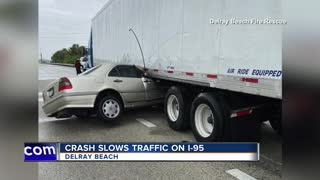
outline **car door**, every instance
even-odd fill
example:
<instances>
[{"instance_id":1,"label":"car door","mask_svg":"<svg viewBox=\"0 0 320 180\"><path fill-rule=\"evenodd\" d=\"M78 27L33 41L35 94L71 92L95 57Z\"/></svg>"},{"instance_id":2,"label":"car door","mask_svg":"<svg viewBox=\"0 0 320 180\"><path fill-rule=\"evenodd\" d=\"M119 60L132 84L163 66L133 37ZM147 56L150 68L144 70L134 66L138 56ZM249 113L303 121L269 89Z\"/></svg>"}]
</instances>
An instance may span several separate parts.
<instances>
[{"instance_id":1,"label":"car door","mask_svg":"<svg viewBox=\"0 0 320 180\"><path fill-rule=\"evenodd\" d=\"M145 89L146 99L148 101L154 100L158 100L164 97L164 92L165 92L163 88L162 89L159 83L158 83L154 80L148 77L144 76L143 72L140 69L136 68L139 73L140 73L142 77L142 81L144 85Z\"/></svg>"},{"instance_id":2,"label":"car door","mask_svg":"<svg viewBox=\"0 0 320 180\"><path fill-rule=\"evenodd\" d=\"M126 65L118 65L111 70L109 74L109 78L117 88L119 92L122 96L126 102L130 103L137 102L145 101L146 100L145 95L145 90L144 85L141 78L141 74L139 74L136 70L134 66Z\"/></svg>"}]
</instances>

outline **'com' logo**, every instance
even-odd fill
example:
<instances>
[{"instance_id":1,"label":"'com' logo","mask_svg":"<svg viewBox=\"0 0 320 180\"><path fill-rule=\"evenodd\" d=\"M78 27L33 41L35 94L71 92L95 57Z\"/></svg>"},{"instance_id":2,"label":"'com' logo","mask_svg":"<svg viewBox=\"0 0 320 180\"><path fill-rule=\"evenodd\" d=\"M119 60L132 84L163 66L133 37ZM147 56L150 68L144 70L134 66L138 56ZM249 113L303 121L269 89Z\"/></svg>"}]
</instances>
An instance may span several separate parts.
<instances>
[{"instance_id":1,"label":"'com' logo","mask_svg":"<svg viewBox=\"0 0 320 180\"><path fill-rule=\"evenodd\" d=\"M56 151L56 147L57 149L56 143L25 143L24 150L24 160L27 161L53 161L57 160Z\"/></svg>"}]
</instances>

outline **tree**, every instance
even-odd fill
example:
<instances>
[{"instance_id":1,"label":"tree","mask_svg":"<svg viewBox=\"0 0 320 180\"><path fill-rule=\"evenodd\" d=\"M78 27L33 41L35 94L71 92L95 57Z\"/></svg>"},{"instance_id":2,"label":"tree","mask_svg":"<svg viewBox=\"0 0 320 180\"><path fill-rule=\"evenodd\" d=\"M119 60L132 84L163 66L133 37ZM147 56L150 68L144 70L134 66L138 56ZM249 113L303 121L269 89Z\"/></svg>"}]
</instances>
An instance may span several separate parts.
<instances>
[{"instance_id":1,"label":"tree","mask_svg":"<svg viewBox=\"0 0 320 180\"><path fill-rule=\"evenodd\" d=\"M51 59L53 63L58 63L73 64L75 60L76 60L83 56L88 55L88 51L86 47L82 46L77 45L79 44L74 44L69 48L68 49L64 48L54 53Z\"/></svg>"}]
</instances>

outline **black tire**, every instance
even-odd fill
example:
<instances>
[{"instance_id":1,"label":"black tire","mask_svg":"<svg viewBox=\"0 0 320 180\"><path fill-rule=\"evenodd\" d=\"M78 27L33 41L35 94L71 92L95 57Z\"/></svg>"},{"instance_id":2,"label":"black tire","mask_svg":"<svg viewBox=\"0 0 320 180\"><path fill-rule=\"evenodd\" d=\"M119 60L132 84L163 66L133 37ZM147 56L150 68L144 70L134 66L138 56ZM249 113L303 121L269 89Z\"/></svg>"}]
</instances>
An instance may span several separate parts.
<instances>
[{"instance_id":1,"label":"black tire","mask_svg":"<svg viewBox=\"0 0 320 180\"><path fill-rule=\"evenodd\" d=\"M223 137L223 129L224 117L222 109L218 102L217 97L212 94L208 93L200 93L194 100L192 104L190 117L191 121L191 125L194 136L196 140L202 142L206 142L221 141ZM213 124L214 129L213 130L209 136L207 137L202 136L198 129L197 130L196 119L196 114L195 114L198 107L203 104L208 106L211 110L214 119Z\"/></svg>"},{"instance_id":2,"label":"black tire","mask_svg":"<svg viewBox=\"0 0 320 180\"><path fill-rule=\"evenodd\" d=\"M269 121L271 126L278 135L281 136L282 134L282 120L281 122L282 116L282 111L281 107L282 107L280 103L274 105L271 111L271 116Z\"/></svg>"},{"instance_id":3,"label":"black tire","mask_svg":"<svg viewBox=\"0 0 320 180\"><path fill-rule=\"evenodd\" d=\"M281 121L279 120L269 120L271 126L278 135L281 136L282 134L282 128Z\"/></svg>"},{"instance_id":4,"label":"black tire","mask_svg":"<svg viewBox=\"0 0 320 180\"><path fill-rule=\"evenodd\" d=\"M115 96L113 95L107 95L107 96L102 98L99 102L97 108L97 115L98 119L104 121L108 122L112 122L118 120L122 115L124 109L123 106L122 102ZM119 107L119 112L116 116L112 117L107 117L107 115L105 115L103 108L103 106L106 101L111 101L109 100L113 101L112 100L118 103Z\"/></svg>"},{"instance_id":5,"label":"black tire","mask_svg":"<svg viewBox=\"0 0 320 180\"><path fill-rule=\"evenodd\" d=\"M78 114L80 115L75 115L77 118L82 119L86 119L90 117L89 114L80 114L82 115Z\"/></svg>"},{"instance_id":6,"label":"black tire","mask_svg":"<svg viewBox=\"0 0 320 180\"><path fill-rule=\"evenodd\" d=\"M189 117L190 107L191 102L188 97L187 97L185 92L186 92L185 88L183 87L172 86L167 92L165 98L164 106L164 110L166 115L167 121L171 129L179 131L180 130L185 130L189 128L190 126L190 121ZM176 121L171 120L169 115L170 109L168 112L168 101L170 96L174 96L176 99L178 103L178 107L179 111L178 116L176 119Z\"/></svg>"},{"instance_id":7,"label":"black tire","mask_svg":"<svg viewBox=\"0 0 320 180\"><path fill-rule=\"evenodd\" d=\"M80 71L82 74L85 70L84 66L82 65L81 64Z\"/></svg>"}]
</instances>

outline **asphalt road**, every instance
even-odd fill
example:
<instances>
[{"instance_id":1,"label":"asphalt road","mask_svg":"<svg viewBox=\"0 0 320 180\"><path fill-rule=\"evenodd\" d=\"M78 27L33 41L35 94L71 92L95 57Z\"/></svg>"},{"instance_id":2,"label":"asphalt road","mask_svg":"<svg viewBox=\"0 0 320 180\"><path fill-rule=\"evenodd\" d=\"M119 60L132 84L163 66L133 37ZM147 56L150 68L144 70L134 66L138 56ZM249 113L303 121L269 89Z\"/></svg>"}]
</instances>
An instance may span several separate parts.
<instances>
[{"instance_id":1,"label":"asphalt road","mask_svg":"<svg viewBox=\"0 0 320 180\"><path fill-rule=\"evenodd\" d=\"M281 179L281 150L281 139L271 128L269 124L262 124L262 139L260 143L261 157L260 162L65 162L39 163L39 179L144 179L250 179L251 177L257 179L270 179L274 180ZM86 119L79 119L74 117L66 119L58 119L46 117L41 108L43 103L39 94L39 141L46 142L151 142L179 142L183 141L196 142L191 131L181 132L174 131L170 129L166 122L162 107L151 107L128 111L124 115L118 122L112 124L101 122L94 117ZM59 66L41 64L39 67L39 93L42 91L44 87L54 79L65 76L69 77L76 75L74 68ZM238 175L238 178L233 177Z\"/></svg>"}]
</instances>

